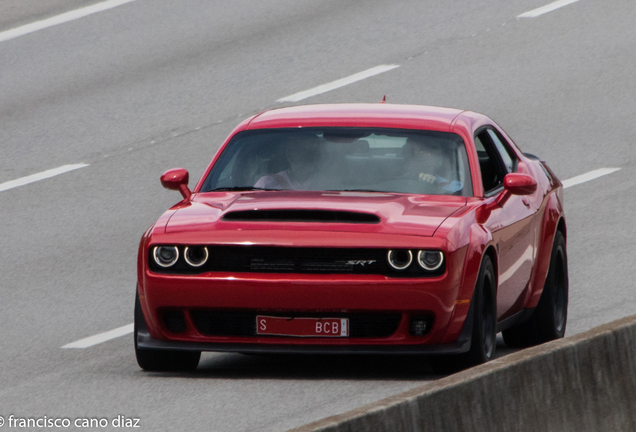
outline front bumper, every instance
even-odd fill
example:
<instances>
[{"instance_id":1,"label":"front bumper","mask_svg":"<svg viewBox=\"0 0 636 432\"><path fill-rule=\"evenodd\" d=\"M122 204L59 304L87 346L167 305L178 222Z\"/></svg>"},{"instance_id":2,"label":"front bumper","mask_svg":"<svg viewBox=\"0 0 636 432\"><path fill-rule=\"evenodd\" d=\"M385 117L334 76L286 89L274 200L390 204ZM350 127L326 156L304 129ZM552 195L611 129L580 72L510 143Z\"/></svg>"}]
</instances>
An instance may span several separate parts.
<instances>
[{"instance_id":1,"label":"front bumper","mask_svg":"<svg viewBox=\"0 0 636 432\"><path fill-rule=\"evenodd\" d=\"M138 288L145 322L139 327L137 341L140 348L235 352L339 354L422 354L459 353L467 351L470 345L470 331L464 335L471 323L468 302L456 303L460 287L460 279L447 273L440 277L400 279L377 275L237 274L209 273L195 276L157 274L146 270ZM315 338L245 335L211 335L201 331L193 319L193 311L208 311L271 314L282 316L344 316L361 313L380 314L399 314L401 320L393 333L379 337ZM409 319L419 315L430 315L434 317L432 329L423 336L412 336L409 332ZM164 321L166 311L176 311L185 317L184 331L172 332Z\"/></svg>"},{"instance_id":2,"label":"front bumper","mask_svg":"<svg viewBox=\"0 0 636 432\"><path fill-rule=\"evenodd\" d=\"M265 354L303 354L326 355L383 355L387 354L396 355L426 355L459 354L467 352L470 348L471 342L473 319L473 308L471 303L461 334L456 341L448 343L429 345L401 345L397 344L387 345L317 345L305 344L249 343L201 342L166 340L155 339L150 335L145 319L135 321L135 335L138 348L146 349L193 351L230 352Z\"/></svg>"}]
</instances>

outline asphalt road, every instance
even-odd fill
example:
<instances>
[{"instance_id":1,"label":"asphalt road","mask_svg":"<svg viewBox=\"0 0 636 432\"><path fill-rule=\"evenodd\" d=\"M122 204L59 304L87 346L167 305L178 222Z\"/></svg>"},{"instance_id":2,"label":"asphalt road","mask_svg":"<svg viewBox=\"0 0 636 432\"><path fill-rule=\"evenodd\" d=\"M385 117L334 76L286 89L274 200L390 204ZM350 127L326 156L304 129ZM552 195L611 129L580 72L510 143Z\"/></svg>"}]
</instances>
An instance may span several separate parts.
<instances>
[{"instance_id":1,"label":"asphalt road","mask_svg":"<svg viewBox=\"0 0 636 432\"><path fill-rule=\"evenodd\" d=\"M132 323L136 249L141 233L180 196L160 187L158 176L168 168L183 166L197 179L226 135L242 119L265 108L280 106L277 99L381 65L396 64L401 67L301 102L379 102L385 93L389 102L449 106L483 112L501 124L523 150L542 156L562 180L604 167L617 167L621 171L566 189L570 275L569 336L635 312L633 248L636 239L634 190L636 51L636 3L628 0L582 0L538 17L516 19L518 15L546 4L549 0L432 1L261 0L205 1L140 0L0 43L0 183L70 164L85 163L86 167L0 193L0 416L67 418L139 417L143 430L280 431L360 406L437 378L419 358L262 357L206 353L196 374L180 375L144 373L135 365L131 334L84 349L60 349L64 344ZM3 31L95 3L70 0L43 2L12 0L0 4L0 37Z\"/></svg>"}]
</instances>

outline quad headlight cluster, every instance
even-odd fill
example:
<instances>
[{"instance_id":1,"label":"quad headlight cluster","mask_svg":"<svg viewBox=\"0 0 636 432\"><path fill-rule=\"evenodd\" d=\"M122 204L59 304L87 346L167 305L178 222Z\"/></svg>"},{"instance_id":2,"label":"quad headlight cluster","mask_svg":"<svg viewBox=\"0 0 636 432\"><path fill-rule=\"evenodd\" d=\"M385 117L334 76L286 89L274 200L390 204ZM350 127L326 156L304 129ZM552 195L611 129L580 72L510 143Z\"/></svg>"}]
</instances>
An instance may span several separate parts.
<instances>
[{"instance_id":1,"label":"quad headlight cluster","mask_svg":"<svg viewBox=\"0 0 636 432\"><path fill-rule=\"evenodd\" d=\"M180 254L179 248L175 246L155 246L152 255L156 264L164 268L168 268L173 266L178 262ZM193 268L197 268L202 266L207 262L209 255L207 247L203 246L187 246L183 248L183 257L187 265Z\"/></svg>"},{"instance_id":2,"label":"quad headlight cluster","mask_svg":"<svg viewBox=\"0 0 636 432\"><path fill-rule=\"evenodd\" d=\"M420 250L416 251L406 250L389 250L387 254L387 260L390 267L395 270L400 271L407 270L412 264L415 259L419 268L427 272L434 272L440 270L444 262L444 256L443 252L435 250Z\"/></svg>"},{"instance_id":3,"label":"quad headlight cluster","mask_svg":"<svg viewBox=\"0 0 636 432\"><path fill-rule=\"evenodd\" d=\"M438 250L380 249L360 251L346 251L347 255L341 250L334 250L334 257L325 257L325 250L282 250L271 248L249 248L194 245L157 245L150 248L148 257L151 270L162 273L177 274L196 274L212 271L309 273L333 273L339 270L359 274L383 274L394 277L407 277L438 276L444 273L446 265L444 252Z\"/></svg>"}]
</instances>

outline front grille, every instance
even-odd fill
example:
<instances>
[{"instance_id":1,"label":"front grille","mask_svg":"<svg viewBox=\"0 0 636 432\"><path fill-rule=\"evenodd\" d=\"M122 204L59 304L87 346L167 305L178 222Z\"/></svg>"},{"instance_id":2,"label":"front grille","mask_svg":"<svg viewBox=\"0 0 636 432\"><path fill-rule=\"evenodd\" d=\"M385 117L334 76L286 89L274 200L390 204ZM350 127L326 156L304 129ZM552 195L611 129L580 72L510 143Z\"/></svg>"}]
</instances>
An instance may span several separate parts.
<instances>
[{"instance_id":1,"label":"front grille","mask_svg":"<svg viewBox=\"0 0 636 432\"><path fill-rule=\"evenodd\" d=\"M381 273L383 264L381 251L369 249L286 248L270 247L223 247L212 251L214 257L211 264L220 271L247 272L273 272L296 273L335 273L374 274Z\"/></svg>"},{"instance_id":2,"label":"front grille","mask_svg":"<svg viewBox=\"0 0 636 432\"><path fill-rule=\"evenodd\" d=\"M349 318L350 338L381 338L391 336L398 328L401 318L400 313L357 313L347 314L326 312L318 314L279 313L261 312L237 312L196 310L190 312L193 321L198 331L204 335L213 336L256 336L256 315L291 317L314 317Z\"/></svg>"}]
</instances>

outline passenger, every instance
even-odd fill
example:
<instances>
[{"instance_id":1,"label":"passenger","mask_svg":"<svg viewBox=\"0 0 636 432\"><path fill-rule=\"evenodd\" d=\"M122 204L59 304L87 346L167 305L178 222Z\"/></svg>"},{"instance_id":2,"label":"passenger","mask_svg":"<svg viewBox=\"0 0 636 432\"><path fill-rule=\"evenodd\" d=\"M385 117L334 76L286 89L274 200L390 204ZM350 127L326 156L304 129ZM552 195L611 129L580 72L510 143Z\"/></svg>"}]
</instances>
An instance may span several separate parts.
<instances>
[{"instance_id":1,"label":"passenger","mask_svg":"<svg viewBox=\"0 0 636 432\"><path fill-rule=\"evenodd\" d=\"M303 137L301 141L291 139L285 145L285 155L289 165L287 169L279 172L261 177L254 185L254 187L268 189L312 190L308 188L315 182L315 178L318 173L321 153L319 137L314 136Z\"/></svg>"},{"instance_id":2,"label":"passenger","mask_svg":"<svg viewBox=\"0 0 636 432\"><path fill-rule=\"evenodd\" d=\"M410 179L434 185L445 191L454 192L460 191L463 187L462 182L455 180L446 179L454 177L447 166L447 159L440 143L436 141L428 139L416 137L409 137L403 149L403 155L407 158L406 177Z\"/></svg>"}]
</instances>

